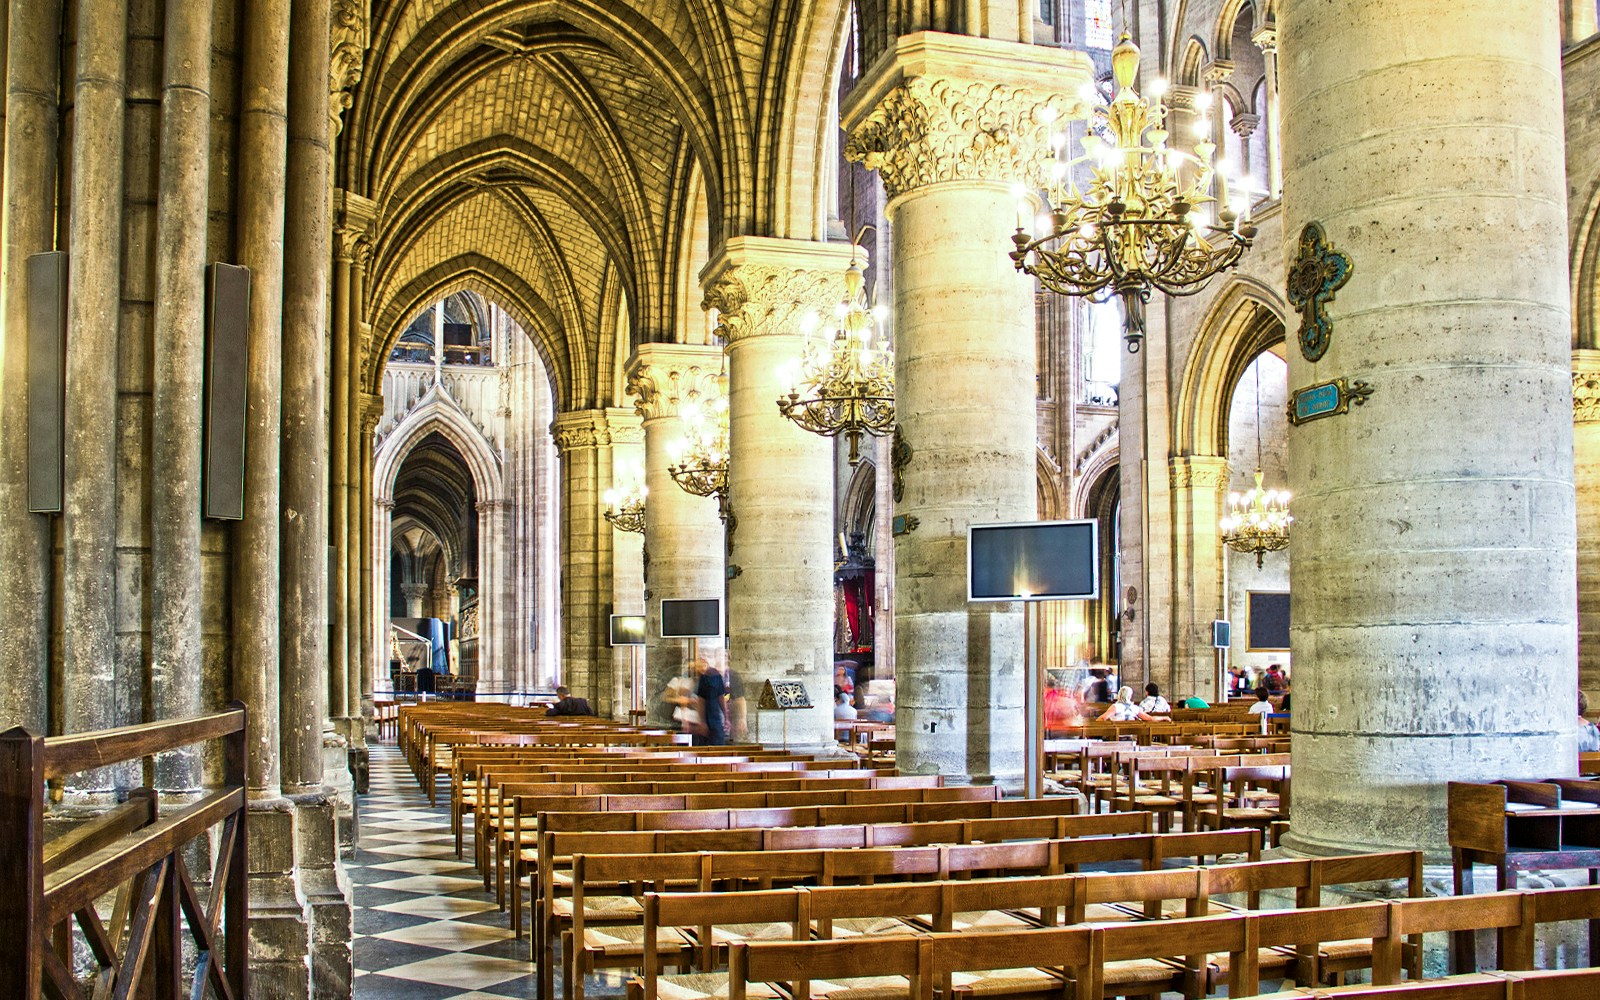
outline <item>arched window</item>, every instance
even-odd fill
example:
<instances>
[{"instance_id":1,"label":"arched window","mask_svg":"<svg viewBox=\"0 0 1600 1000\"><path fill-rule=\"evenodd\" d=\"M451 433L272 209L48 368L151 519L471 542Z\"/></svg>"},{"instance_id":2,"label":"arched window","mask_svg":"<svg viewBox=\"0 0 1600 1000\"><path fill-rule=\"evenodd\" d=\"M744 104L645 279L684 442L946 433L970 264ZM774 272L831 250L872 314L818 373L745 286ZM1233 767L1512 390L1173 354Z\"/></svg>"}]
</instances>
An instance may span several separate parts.
<instances>
[{"instance_id":1,"label":"arched window","mask_svg":"<svg viewBox=\"0 0 1600 1000\"><path fill-rule=\"evenodd\" d=\"M1101 302L1089 302L1086 309L1086 320L1081 342L1082 358L1081 370L1082 390L1081 401L1091 405L1115 406L1121 374L1122 339L1120 306L1114 299Z\"/></svg>"}]
</instances>

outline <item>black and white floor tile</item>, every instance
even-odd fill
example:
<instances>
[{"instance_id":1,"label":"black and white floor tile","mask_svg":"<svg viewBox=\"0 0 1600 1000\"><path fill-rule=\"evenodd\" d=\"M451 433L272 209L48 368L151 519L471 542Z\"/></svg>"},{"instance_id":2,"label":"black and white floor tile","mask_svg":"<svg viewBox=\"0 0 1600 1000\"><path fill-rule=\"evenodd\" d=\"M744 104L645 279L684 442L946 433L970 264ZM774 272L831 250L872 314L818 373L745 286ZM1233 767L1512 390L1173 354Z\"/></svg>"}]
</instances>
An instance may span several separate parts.
<instances>
[{"instance_id":1,"label":"black and white floor tile","mask_svg":"<svg viewBox=\"0 0 1600 1000\"><path fill-rule=\"evenodd\" d=\"M447 802L432 808L396 749L390 744L372 744L370 794L361 797L360 841L348 871L354 886L354 933L355 997L359 1000L476 1000L536 997L536 977L526 942L513 939L507 914L501 912L467 858L456 860Z\"/></svg>"}]
</instances>

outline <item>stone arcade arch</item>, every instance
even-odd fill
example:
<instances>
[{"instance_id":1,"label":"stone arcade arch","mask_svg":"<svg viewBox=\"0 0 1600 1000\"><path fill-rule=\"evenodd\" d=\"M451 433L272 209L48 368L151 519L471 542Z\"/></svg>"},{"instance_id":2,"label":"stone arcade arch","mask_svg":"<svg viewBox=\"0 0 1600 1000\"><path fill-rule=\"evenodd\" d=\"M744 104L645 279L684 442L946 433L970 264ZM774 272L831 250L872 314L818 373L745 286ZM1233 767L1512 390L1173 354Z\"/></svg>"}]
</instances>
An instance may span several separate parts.
<instances>
[{"instance_id":1,"label":"stone arcade arch","mask_svg":"<svg viewBox=\"0 0 1600 1000\"><path fill-rule=\"evenodd\" d=\"M390 590L390 551L395 482L407 456L420 443L436 432L452 445L465 461L477 493L479 589L479 663L490 668L482 675L492 683L507 681L505 665L498 658L502 652L494 647L496 618L502 614L507 599L493 571L495 539L505 530L494 519L503 506L502 463L469 416L436 384L379 446L375 460L375 502L373 510L373 566L377 603L372 614L377 627L373 649L378 653L374 676L387 676L388 642L388 601Z\"/></svg>"}]
</instances>

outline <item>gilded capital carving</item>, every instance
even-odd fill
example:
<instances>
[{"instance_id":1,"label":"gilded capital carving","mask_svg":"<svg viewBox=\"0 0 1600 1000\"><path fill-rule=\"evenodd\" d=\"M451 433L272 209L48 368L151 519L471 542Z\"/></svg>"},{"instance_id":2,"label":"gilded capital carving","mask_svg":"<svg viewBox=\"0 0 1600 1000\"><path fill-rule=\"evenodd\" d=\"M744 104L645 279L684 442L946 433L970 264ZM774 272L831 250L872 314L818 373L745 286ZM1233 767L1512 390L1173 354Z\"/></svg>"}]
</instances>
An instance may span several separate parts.
<instances>
[{"instance_id":1,"label":"gilded capital carving","mask_svg":"<svg viewBox=\"0 0 1600 1000\"><path fill-rule=\"evenodd\" d=\"M1226 459L1214 456L1188 456L1172 458L1169 469L1170 486L1174 489L1197 488L1221 491L1229 485L1230 469Z\"/></svg>"},{"instance_id":2,"label":"gilded capital carving","mask_svg":"<svg viewBox=\"0 0 1600 1000\"><path fill-rule=\"evenodd\" d=\"M1600 351L1576 350L1573 354L1572 385L1575 423L1600 422Z\"/></svg>"},{"instance_id":3,"label":"gilded capital carving","mask_svg":"<svg viewBox=\"0 0 1600 1000\"><path fill-rule=\"evenodd\" d=\"M363 76L365 53L369 45L369 16L367 0L334 0L332 7L332 29L330 43L330 95L329 112L334 135L341 132L343 113L353 104L352 92Z\"/></svg>"},{"instance_id":4,"label":"gilded capital carving","mask_svg":"<svg viewBox=\"0 0 1600 1000\"><path fill-rule=\"evenodd\" d=\"M879 172L889 198L940 182L970 180L1021 182L1035 188L1043 183L1047 136L1038 114L1048 106L1070 115L1078 102L1062 94L992 82L920 76L904 80L888 91L868 115L850 130L844 151L847 158Z\"/></svg>"},{"instance_id":5,"label":"gilded capital carving","mask_svg":"<svg viewBox=\"0 0 1600 1000\"><path fill-rule=\"evenodd\" d=\"M634 412L644 420L679 416L684 403L712 399L719 391L718 381L722 371L722 351L718 347L652 343L640 345L627 367L626 393L634 399Z\"/></svg>"},{"instance_id":6,"label":"gilded capital carving","mask_svg":"<svg viewBox=\"0 0 1600 1000\"><path fill-rule=\"evenodd\" d=\"M706 283L702 309L717 311L719 331L730 346L752 336L799 336L803 333L802 322L806 314L830 314L845 295L844 262L822 267L805 264L752 263L726 258L721 269Z\"/></svg>"}]
</instances>

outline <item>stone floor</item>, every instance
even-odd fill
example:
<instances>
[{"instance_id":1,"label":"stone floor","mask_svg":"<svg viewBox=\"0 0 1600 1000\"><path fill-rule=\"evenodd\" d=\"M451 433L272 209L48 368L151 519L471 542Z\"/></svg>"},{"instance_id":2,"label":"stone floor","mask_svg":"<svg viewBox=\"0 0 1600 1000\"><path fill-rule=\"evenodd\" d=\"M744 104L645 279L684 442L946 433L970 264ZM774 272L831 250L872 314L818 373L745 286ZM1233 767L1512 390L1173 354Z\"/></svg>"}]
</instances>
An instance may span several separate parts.
<instances>
[{"instance_id":1,"label":"stone floor","mask_svg":"<svg viewBox=\"0 0 1600 1000\"><path fill-rule=\"evenodd\" d=\"M360 839L355 858L348 868L354 888L353 941L356 1000L479 1000L483 998L535 998L536 972L528 957L528 943L511 937L508 915L500 911L468 860L456 860L447 802L432 808L393 744L372 744L370 793L360 799ZM620 994L622 982L595 979L591 988L602 994Z\"/></svg>"}]
</instances>

